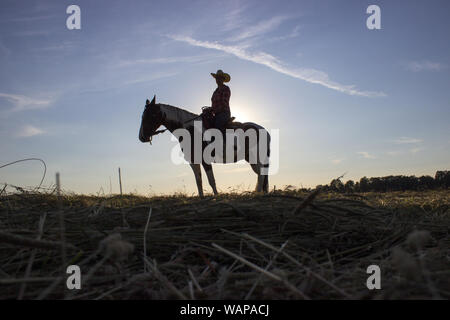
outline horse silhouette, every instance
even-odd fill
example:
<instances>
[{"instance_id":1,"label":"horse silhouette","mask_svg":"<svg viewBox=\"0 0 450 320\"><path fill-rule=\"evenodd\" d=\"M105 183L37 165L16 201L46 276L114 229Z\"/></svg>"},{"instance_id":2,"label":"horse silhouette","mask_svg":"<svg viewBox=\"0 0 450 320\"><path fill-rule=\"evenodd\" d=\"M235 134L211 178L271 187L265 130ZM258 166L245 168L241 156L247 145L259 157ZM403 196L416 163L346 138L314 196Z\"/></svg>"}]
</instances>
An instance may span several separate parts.
<instances>
[{"instance_id":1,"label":"horse silhouette","mask_svg":"<svg viewBox=\"0 0 450 320\"><path fill-rule=\"evenodd\" d=\"M227 151L224 149L220 163L234 163L241 160L245 160L250 163L252 170L258 175L255 191L260 192L268 192L268 169L269 165L268 161L270 154L270 136L266 129L259 125L251 122L242 123L238 122L230 122L226 128L236 130L241 129L244 134L253 129L256 134L256 141L251 141L251 138L242 140L235 139L235 145L232 151L233 155L227 157ZM177 129L186 129L192 137L194 134L194 121L199 120L201 116L180 108L165 104L156 103L154 96L151 102L147 101L142 117L139 133L139 139L142 143L151 142L152 137L167 130L176 136L179 142L183 141L175 133ZM195 163L194 159L193 144L189 153L182 149L186 161L190 164L195 176L199 196L203 198L203 190L200 163ZM210 185L215 195L218 195L213 172L212 163L205 162L202 157L201 163L206 173ZM201 150L203 152L208 143L203 141ZM167 129L161 130L157 129L162 125ZM261 158L260 153L264 154L264 162ZM243 152L237 152L240 148L244 148ZM261 145L266 149L260 151ZM201 131L204 132L204 126ZM256 153L257 157L253 157Z\"/></svg>"}]
</instances>

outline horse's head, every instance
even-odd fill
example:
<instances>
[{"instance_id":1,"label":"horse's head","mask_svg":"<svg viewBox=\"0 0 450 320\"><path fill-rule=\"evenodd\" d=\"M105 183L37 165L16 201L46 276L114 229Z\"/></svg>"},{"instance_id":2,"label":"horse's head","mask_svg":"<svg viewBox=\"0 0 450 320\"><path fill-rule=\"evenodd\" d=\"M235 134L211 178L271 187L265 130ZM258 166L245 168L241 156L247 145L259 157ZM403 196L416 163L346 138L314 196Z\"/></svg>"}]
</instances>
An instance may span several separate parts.
<instances>
[{"instance_id":1,"label":"horse's head","mask_svg":"<svg viewBox=\"0 0 450 320\"><path fill-rule=\"evenodd\" d=\"M158 104L155 103L155 95L150 103L147 98L145 108L142 117L140 129L139 134L139 140L142 142L147 142L151 141L151 137L155 134L156 130L163 124L163 115Z\"/></svg>"}]
</instances>

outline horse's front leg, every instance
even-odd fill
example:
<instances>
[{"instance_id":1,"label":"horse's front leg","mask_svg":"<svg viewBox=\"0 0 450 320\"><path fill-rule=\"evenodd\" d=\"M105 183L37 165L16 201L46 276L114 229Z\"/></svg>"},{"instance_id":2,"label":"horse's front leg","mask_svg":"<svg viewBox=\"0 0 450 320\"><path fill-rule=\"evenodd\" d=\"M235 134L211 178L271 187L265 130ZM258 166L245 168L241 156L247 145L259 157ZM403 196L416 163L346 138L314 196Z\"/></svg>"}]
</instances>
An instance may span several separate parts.
<instances>
[{"instance_id":1,"label":"horse's front leg","mask_svg":"<svg viewBox=\"0 0 450 320\"><path fill-rule=\"evenodd\" d=\"M197 186L199 195L202 199L203 198L203 194L202 181L201 171L200 164L190 164L195 176Z\"/></svg>"},{"instance_id":2,"label":"horse's front leg","mask_svg":"<svg viewBox=\"0 0 450 320\"><path fill-rule=\"evenodd\" d=\"M212 165L204 163L202 164L205 171L210 185L213 190L214 195L217 195L218 193L216 187L215 180L213 172Z\"/></svg>"}]
</instances>

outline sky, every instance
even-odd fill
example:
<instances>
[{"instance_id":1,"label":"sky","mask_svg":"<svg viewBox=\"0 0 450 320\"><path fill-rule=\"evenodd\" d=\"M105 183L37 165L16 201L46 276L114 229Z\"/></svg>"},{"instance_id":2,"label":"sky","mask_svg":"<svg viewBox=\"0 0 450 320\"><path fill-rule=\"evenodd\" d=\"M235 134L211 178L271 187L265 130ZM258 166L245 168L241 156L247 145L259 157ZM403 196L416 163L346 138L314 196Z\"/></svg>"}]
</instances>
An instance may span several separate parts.
<instances>
[{"instance_id":1,"label":"sky","mask_svg":"<svg viewBox=\"0 0 450 320\"><path fill-rule=\"evenodd\" d=\"M238 120L255 122L270 130L279 130L279 171L269 178L270 188L307 187L324 184L345 173L344 180L387 175L433 175L438 170L450 169L450 44L448 40L450 1L394 1L334 0L308 1L93 1L1 0L0 6L0 165L20 159L34 157L41 158L48 164L44 186L54 185L56 172L60 172L62 186L65 191L89 194L118 193L118 167L122 169L123 191L149 195L180 193L196 194L194 175L188 165L171 163L170 156L175 144L168 133L154 137L152 146L138 141L138 131L146 99L156 95L157 102L174 105L199 114L202 106L208 105L216 85L210 73L221 69L231 75L231 112ZM213 165L219 192L254 190L257 178L246 163ZM0 182L25 187L39 184L43 170L40 162L24 162L0 169ZM381 29L368 30L366 8L374 3L380 7ZM66 25L68 5L80 6L81 29L69 30ZM211 192L203 173L204 190Z\"/></svg>"}]
</instances>

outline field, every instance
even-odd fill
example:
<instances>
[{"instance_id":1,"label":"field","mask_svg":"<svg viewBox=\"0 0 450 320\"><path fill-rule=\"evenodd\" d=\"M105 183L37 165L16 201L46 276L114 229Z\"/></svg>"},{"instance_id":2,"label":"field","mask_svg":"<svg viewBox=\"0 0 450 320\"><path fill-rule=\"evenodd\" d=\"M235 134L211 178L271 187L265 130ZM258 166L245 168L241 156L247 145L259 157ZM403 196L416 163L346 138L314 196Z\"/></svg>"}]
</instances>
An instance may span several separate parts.
<instances>
[{"instance_id":1,"label":"field","mask_svg":"<svg viewBox=\"0 0 450 320\"><path fill-rule=\"evenodd\" d=\"M58 197L52 193L20 192L0 195L0 299L7 299L450 299L450 190L435 191L346 194L284 190L263 195L251 193L227 194L203 199L181 195L146 198L132 195L101 197L68 194ZM66 289L66 265L79 265L82 273L81 290ZM371 265L379 265L381 272L381 290L368 290L366 283L369 275L366 268Z\"/></svg>"}]
</instances>

